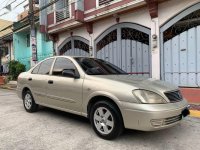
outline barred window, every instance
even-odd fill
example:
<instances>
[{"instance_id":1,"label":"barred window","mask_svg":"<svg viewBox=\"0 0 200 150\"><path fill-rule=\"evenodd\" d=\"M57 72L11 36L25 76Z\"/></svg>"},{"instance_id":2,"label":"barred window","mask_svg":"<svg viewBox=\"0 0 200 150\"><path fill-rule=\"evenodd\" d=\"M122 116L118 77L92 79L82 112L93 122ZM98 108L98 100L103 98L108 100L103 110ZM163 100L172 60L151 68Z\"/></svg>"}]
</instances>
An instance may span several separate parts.
<instances>
[{"instance_id":1,"label":"barred window","mask_svg":"<svg viewBox=\"0 0 200 150\"><path fill-rule=\"evenodd\" d=\"M200 9L196 11L195 11L192 13L186 16L179 21L177 22L169 28L163 33L163 37L164 41L165 42L169 40L183 32L188 30L199 25L200 25Z\"/></svg>"},{"instance_id":2,"label":"barred window","mask_svg":"<svg viewBox=\"0 0 200 150\"><path fill-rule=\"evenodd\" d=\"M108 4L113 1L115 0L99 0L99 6L106 4Z\"/></svg>"},{"instance_id":3,"label":"barred window","mask_svg":"<svg viewBox=\"0 0 200 150\"><path fill-rule=\"evenodd\" d=\"M102 49L104 47L110 43L115 42L113 41L117 41L117 30L114 30L112 31L103 38L102 40L97 43L97 51Z\"/></svg>"},{"instance_id":4,"label":"barred window","mask_svg":"<svg viewBox=\"0 0 200 150\"><path fill-rule=\"evenodd\" d=\"M53 9L53 5L49 5L51 6L47 7L47 13L53 12L52 11ZM52 0L47 0L48 2L48 4L54 1Z\"/></svg>"},{"instance_id":5,"label":"barred window","mask_svg":"<svg viewBox=\"0 0 200 150\"><path fill-rule=\"evenodd\" d=\"M149 45L149 35L143 32L139 31L135 29L129 28L122 28L121 31L121 39L126 39L138 41L146 44Z\"/></svg>"}]
</instances>

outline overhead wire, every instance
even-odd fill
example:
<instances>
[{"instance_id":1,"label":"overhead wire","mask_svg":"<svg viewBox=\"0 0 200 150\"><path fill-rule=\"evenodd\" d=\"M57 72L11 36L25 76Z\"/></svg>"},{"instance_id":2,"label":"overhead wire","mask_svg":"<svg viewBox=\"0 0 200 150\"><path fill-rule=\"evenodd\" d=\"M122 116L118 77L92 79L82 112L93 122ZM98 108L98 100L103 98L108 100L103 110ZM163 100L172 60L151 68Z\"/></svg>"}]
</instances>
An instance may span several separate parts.
<instances>
[{"instance_id":1,"label":"overhead wire","mask_svg":"<svg viewBox=\"0 0 200 150\"><path fill-rule=\"evenodd\" d=\"M0 16L2 16L8 13L9 12L5 12L2 14L0 14ZM0 6L4 3L6 2L7 0L4 0L1 4L0 2ZM4 9L5 7L4 5L0 10L0 11ZM6 4L7 6L7 4L9 1L9 0L8 1Z\"/></svg>"},{"instance_id":2,"label":"overhead wire","mask_svg":"<svg viewBox=\"0 0 200 150\"><path fill-rule=\"evenodd\" d=\"M6 0L4 1L0 4L1 5L5 2L7 1L6 5L1 8L0 11L6 8L6 6L13 4L13 3L17 1L15 0L13 2L9 3L11 1L9 0L8 1Z\"/></svg>"},{"instance_id":3,"label":"overhead wire","mask_svg":"<svg viewBox=\"0 0 200 150\"><path fill-rule=\"evenodd\" d=\"M28 0L25 0L15 6L12 10L16 9L18 7L22 4ZM15 0L15 1L16 1L17 0Z\"/></svg>"}]
</instances>

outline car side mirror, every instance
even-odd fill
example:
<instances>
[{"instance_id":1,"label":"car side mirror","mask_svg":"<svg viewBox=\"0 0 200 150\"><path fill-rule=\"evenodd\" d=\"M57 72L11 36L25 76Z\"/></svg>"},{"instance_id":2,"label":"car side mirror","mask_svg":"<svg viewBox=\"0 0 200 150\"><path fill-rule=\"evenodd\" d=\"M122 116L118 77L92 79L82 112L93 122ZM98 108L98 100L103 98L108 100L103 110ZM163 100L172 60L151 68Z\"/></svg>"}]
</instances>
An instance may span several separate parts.
<instances>
[{"instance_id":1,"label":"car side mirror","mask_svg":"<svg viewBox=\"0 0 200 150\"><path fill-rule=\"evenodd\" d=\"M79 75L76 75L75 70L73 69L64 69L62 72L62 76L66 77L75 78L75 79L79 78Z\"/></svg>"}]
</instances>

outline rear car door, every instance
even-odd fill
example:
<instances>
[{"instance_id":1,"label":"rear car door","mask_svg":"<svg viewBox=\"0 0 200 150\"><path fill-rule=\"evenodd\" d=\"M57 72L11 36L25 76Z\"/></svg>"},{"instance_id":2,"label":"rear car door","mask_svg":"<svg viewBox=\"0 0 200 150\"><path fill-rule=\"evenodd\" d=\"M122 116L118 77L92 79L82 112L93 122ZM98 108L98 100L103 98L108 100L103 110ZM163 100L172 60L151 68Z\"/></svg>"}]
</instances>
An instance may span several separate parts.
<instances>
[{"instance_id":1,"label":"rear car door","mask_svg":"<svg viewBox=\"0 0 200 150\"><path fill-rule=\"evenodd\" d=\"M74 113L79 113L83 110L81 108L82 102L82 89L83 79L81 78L75 78L71 77L63 76L63 70L74 70L75 73L78 77L79 73L76 67L73 62L69 59L64 57L59 57L57 58L56 58L52 71L52 75L48 77L48 83L49 85L47 87L47 98L48 104L54 107L66 110L66 111L70 111Z\"/></svg>"},{"instance_id":2,"label":"rear car door","mask_svg":"<svg viewBox=\"0 0 200 150\"><path fill-rule=\"evenodd\" d=\"M49 75L54 59L53 57L42 62L34 68L32 72L28 78L28 82L31 88L31 91L33 95L36 102L37 103L41 104L45 104L46 102L46 90L47 82L47 78Z\"/></svg>"}]
</instances>

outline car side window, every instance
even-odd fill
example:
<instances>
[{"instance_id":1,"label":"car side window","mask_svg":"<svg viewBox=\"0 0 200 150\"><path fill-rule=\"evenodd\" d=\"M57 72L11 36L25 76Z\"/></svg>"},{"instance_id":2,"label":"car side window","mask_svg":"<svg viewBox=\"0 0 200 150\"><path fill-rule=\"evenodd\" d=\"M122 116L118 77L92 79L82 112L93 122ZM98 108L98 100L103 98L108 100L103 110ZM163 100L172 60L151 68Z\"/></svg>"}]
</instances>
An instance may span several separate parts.
<instances>
[{"instance_id":1,"label":"car side window","mask_svg":"<svg viewBox=\"0 0 200 150\"><path fill-rule=\"evenodd\" d=\"M54 60L54 58L50 58L52 59L48 59L42 62L39 69L38 74L47 75L49 74L52 64Z\"/></svg>"},{"instance_id":2,"label":"car side window","mask_svg":"<svg viewBox=\"0 0 200 150\"><path fill-rule=\"evenodd\" d=\"M62 72L65 70L74 70L76 75L77 73L78 75L78 72L76 68L76 67L72 61L66 58L57 58L54 65L52 74L58 76L62 76Z\"/></svg>"},{"instance_id":3,"label":"car side window","mask_svg":"<svg viewBox=\"0 0 200 150\"><path fill-rule=\"evenodd\" d=\"M41 64L38 65L33 69L32 74L37 74L39 70Z\"/></svg>"}]
</instances>

